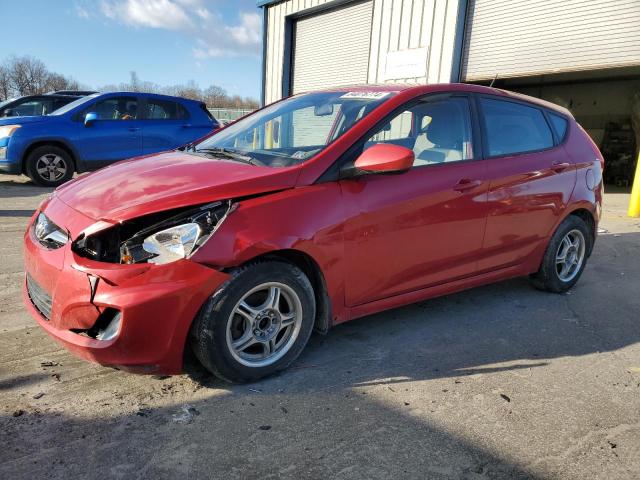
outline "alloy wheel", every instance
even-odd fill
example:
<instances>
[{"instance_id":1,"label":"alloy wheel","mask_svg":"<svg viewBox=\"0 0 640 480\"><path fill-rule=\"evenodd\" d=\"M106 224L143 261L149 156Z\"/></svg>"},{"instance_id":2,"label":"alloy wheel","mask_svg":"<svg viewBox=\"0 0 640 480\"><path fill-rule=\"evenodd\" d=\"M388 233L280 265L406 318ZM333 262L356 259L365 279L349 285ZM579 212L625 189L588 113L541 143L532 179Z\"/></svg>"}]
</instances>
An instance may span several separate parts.
<instances>
[{"instance_id":1,"label":"alloy wheel","mask_svg":"<svg viewBox=\"0 0 640 480\"><path fill-rule=\"evenodd\" d=\"M581 231L577 229L573 229L566 234L561 241L556 254L556 272L560 280L564 282L570 282L578 273L584 261L586 249L585 237Z\"/></svg>"},{"instance_id":2,"label":"alloy wheel","mask_svg":"<svg viewBox=\"0 0 640 480\"><path fill-rule=\"evenodd\" d=\"M66 175L67 171L67 165L65 160L61 156L54 154L46 154L37 159L36 166L36 171L40 177L44 180L52 182L60 179Z\"/></svg>"},{"instance_id":3,"label":"alloy wheel","mask_svg":"<svg viewBox=\"0 0 640 480\"><path fill-rule=\"evenodd\" d=\"M273 364L283 357L291 348L298 336L301 328L303 315L301 300L292 288L284 284L276 282L269 282L258 285L247 292L235 306L227 322L226 340L229 350L234 358L241 364L251 367L263 367Z\"/></svg>"}]
</instances>

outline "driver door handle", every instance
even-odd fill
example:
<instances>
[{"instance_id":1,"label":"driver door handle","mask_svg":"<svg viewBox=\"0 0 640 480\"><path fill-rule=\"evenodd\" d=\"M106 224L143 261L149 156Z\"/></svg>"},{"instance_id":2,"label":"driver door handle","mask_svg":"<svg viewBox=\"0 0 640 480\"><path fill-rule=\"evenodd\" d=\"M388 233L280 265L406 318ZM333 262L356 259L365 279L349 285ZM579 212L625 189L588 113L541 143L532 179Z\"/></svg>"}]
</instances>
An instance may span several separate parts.
<instances>
[{"instance_id":1,"label":"driver door handle","mask_svg":"<svg viewBox=\"0 0 640 480\"><path fill-rule=\"evenodd\" d=\"M474 189L482 184L482 180L474 180L466 178L462 178L464 179L459 180L457 184L453 188L453 190L461 193L470 190Z\"/></svg>"},{"instance_id":2,"label":"driver door handle","mask_svg":"<svg viewBox=\"0 0 640 480\"><path fill-rule=\"evenodd\" d=\"M554 163L553 161L551 168L554 172L559 173L570 167L570 163L564 162L555 161Z\"/></svg>"}]
</instances>

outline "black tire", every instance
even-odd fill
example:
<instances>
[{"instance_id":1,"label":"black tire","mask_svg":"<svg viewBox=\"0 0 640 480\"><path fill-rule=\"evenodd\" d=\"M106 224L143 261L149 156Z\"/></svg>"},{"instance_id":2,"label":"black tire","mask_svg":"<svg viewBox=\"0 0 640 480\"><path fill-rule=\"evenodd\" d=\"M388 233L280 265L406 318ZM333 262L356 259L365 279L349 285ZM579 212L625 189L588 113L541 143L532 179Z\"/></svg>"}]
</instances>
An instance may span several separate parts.
<instances>
[{"instance_id":1,"label":"black tire","mask_svg":"<svg viewBox=\"0 0 640 480\"><path fill-rule=\"evenodd\" d=\"M67 151L57 146L51 145L44 145L34 149L28 156L26 162L25 171L32 181L38 185L46 187L56 187L66 182L72 178L75 170L75 166L73 160ZM44 157L55 162L56 169L49 178L49 172L44 175L38 172L38 166L39 160ZM60 165L64 170L63 174L61 171Z\"/></svg>"},{"instance_id":2,"label":"black tire","mask_svg":"<svg viewBox=\"0 0 640 480\"><path fill-rule=\"evenodd\" d=\"M190 334L191 347L195 355L205 368L218 377L229 382L245 383L254 381L273 374L286 368L298 357L308 342L313 329L316 309L314 292L311 283L303 272L294 265L278 261L265 261L250 264L233 272L231 279L221 286L203 305L192 326ZM298 297L302 311L302 319L297 336L284 355L272 364L265 366L247 366L236 359L227 341L227 332L228 324L238 318L232 315L236 306L245 295L253 289L269 282L276 282L289 287Z\"/></svg>"},{"instance_id":3,"label":"black tire","mask_svg":"<svg viewBox=\"0 0 640 480\"><path fill-rule=\"evenodd\" d=\"M561 223L553 235L546 249L539 271L530 276L533 285L538 289L555 293L561 293L565 292L574 286L579 279L583 272L593 245L593 232L589 225L580 217L574 215L570 215ZM585 241L583 258L581 264L573 276L566 281L562 279L558 271L556 259L561 243L566 235L577 230L581 232Z\"/></svg>"}]
</instances>

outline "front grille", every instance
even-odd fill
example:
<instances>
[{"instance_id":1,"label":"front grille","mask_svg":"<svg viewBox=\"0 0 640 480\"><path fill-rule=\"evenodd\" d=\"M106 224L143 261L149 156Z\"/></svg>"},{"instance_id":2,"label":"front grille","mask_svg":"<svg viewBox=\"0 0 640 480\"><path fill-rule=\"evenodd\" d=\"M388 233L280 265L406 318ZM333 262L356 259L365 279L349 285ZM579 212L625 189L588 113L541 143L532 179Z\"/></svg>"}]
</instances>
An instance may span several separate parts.
<instances>
[{"instance_id":1,"label":"front grille","mask_svg":"<svg viewBox=\"0 0 640 480\"><path fill-rule=\"evenodd\" d=\"M28 273L26 279L27 290L30 300L38 311L48 320L50 321L52 305L52 299L50 295L36 282L33 279Z\"/></svg>"}]
</instances>

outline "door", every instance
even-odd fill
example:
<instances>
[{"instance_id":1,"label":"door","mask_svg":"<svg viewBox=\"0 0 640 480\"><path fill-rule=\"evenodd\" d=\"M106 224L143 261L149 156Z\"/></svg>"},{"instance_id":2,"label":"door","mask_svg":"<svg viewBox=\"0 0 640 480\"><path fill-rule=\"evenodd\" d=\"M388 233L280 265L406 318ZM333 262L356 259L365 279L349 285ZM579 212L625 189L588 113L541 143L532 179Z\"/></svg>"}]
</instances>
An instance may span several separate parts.
<instances>
[{"instance_id":1,"label":"door","mask_svg":"<svg viewBox=\"0 0 640 480\"><path fill-rule=\"evenodd\" d=\"M488 215L483 251L479 264L480 271L499 269L522 262L547 240L569 200L576 182L576 169L567 156L563 147L556 140L542 110L533 105L483 96L479 100L481 115L484 125L488 174L491 179L487 201Z\"/></svg>"},{"instance_id":2,"label":"door","mask_svg":"<svg viewBox=\"0 0 640 480\"><path fill-rule=\"evenodd\" d=\"M416 159L411 171L398 175L370 175L340 181L346 209L350 214L345 226L346 303L352 306L473 275L477 272L477 257L482 244L486 215L487 175L484 161L476 160L476 144L473 140L470 102L466 96L420 101L386 122L363 145L363 149L380 142L393 143L413 149Z\"/></svg>"},{"instance_id":3,"label":"door","mask_svg":"<svg viewBox=\"0 0 640 480\"><path fill-rule=\"evenodd\" d=\"M99 167L116 161L142 155L142 121L138 117L138 99L133 96L113 96L101 99L83 111L78 117L75 145L83 160L87 163L86 167L90 169ZM84 123L84 116L90 112L95 112L99 118L86 127Z\"/></svg>"},{"instance_id":4,"label":"door","mask_svg":"<svg viewBox=\"0 0 640 480\"><path fill-rule=\"evenodd\" d=\"M373 9L373 0L340 6L325 12L303 17L294 22L292 72L292 94L342 85L354 85L367 83L368 67Z\"/></svg>"},{"instance_id":5,"label":"door","mask_svg":"<svg viewBox=\"0 0 640 480\"><path fill-rule=\"evenodd\" d=\"M502 79L507 78L550 75L561 72L572 72L608 69L637 65L640 58L640 29L637 22L640 17L640 1L601 0L597 1L571 0L468 0L463 52L462 78L466 83L493 79L497 75Z\"/></svg>"},{"instance_id":6,"label":"door","mask_svg":"<svg viewBox=\"0 0 640 480\"><path fill-rule=\"evenodd\" d=\"M211 125L198 125L199 120L191 118L189 113L184 106L177 102L158 98L147 98L144 104L143 137L143 154L149 154L173 149L186 144L203 136L211 131Z\"/></svg>"}]
</instances>

